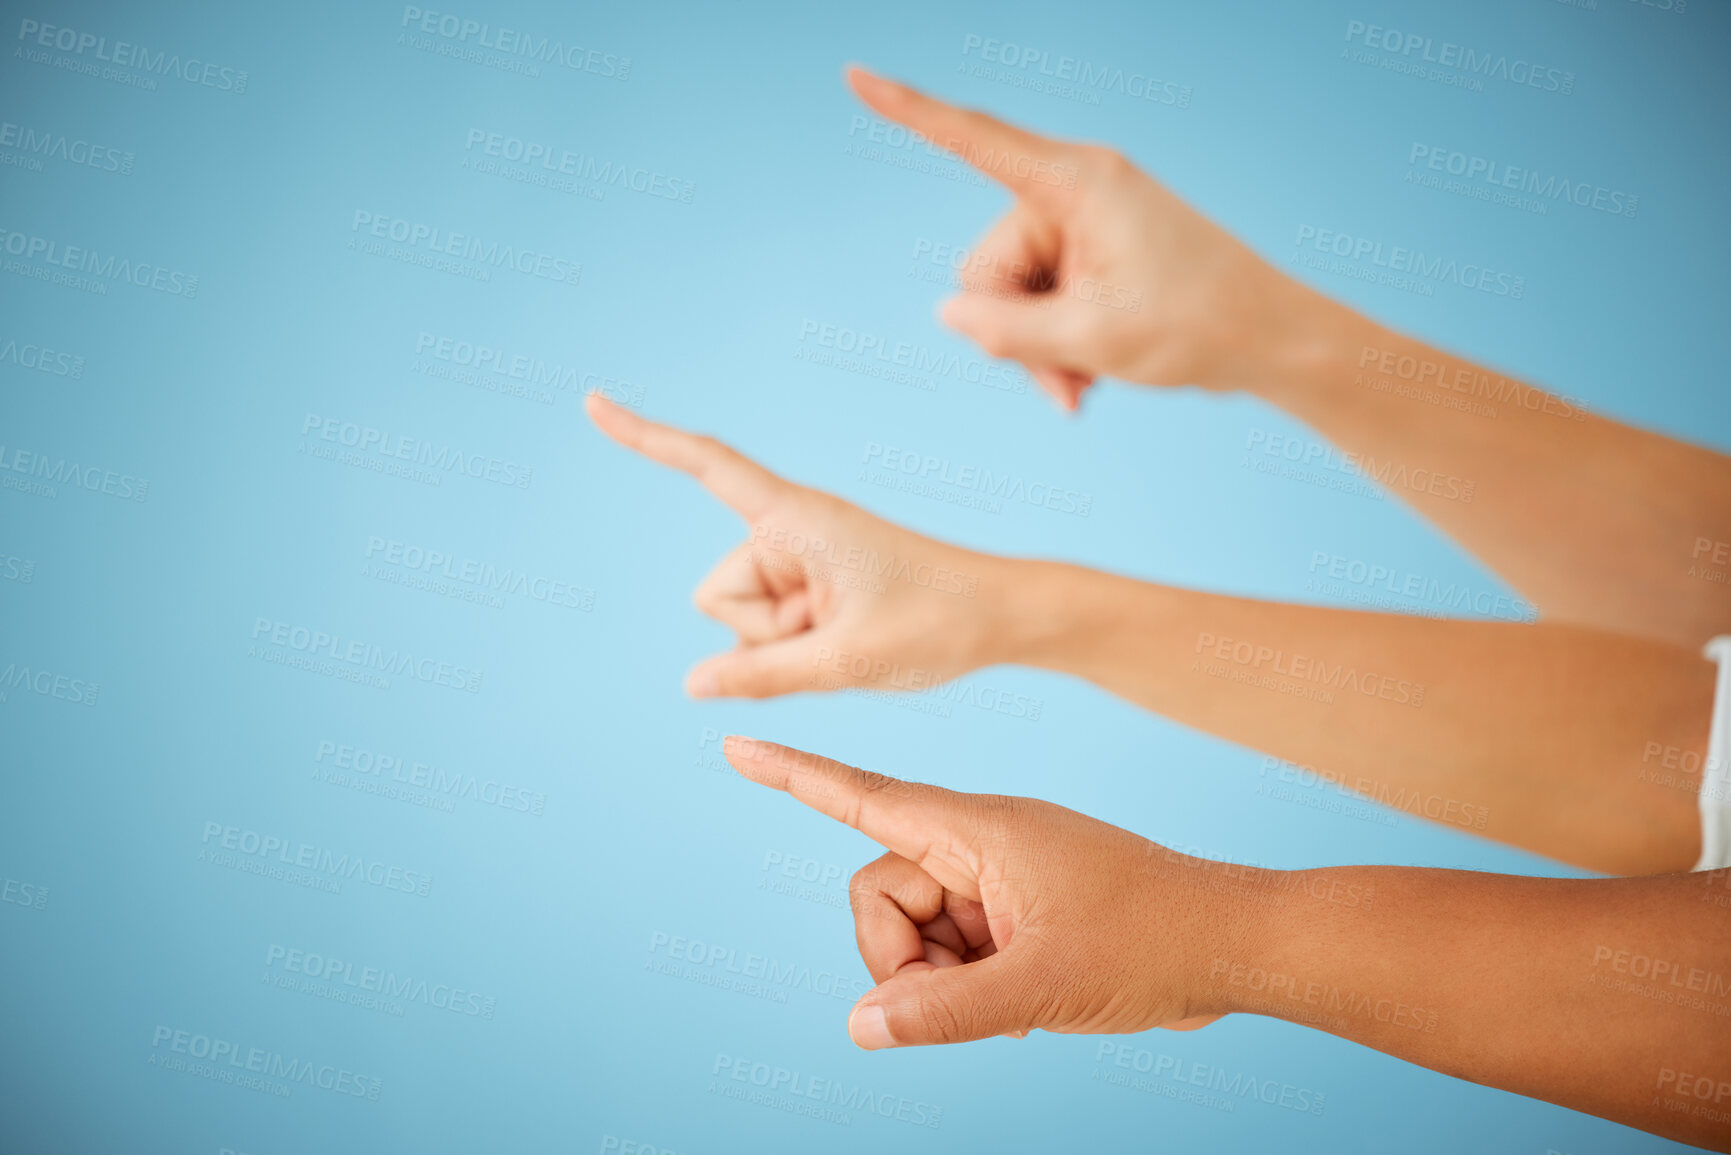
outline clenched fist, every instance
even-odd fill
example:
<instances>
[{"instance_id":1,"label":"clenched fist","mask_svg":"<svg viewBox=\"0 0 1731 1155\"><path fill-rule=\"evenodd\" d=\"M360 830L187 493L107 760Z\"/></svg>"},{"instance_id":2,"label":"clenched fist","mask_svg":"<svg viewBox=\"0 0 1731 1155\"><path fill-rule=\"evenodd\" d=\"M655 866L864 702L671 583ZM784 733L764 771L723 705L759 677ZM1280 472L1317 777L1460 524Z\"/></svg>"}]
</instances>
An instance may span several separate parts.
<instances>
[{"instance_id":1,"label":"clenched fist","mask_svg":"<svg viewBox=\"0 0 1731 1155\"><path fill-rule=\"evenodd\" d=\"M1064 1033L1129 1033L1160 1026L1190 1028L1212 1020L1197 1003L1212 959L1235 952L1231 904L1196 879L1208 864L1060 806L1030 798L968 794L902 781L771 743L729 736L723 751L738 771L862 832L889 851L855 875L850 887L859 951L877 986L857 1003L848 1020L851 1039L865 1049L967 1041L1003 1034L1020 1036L1035 1028Z\"/></svg>"}]
</instances>

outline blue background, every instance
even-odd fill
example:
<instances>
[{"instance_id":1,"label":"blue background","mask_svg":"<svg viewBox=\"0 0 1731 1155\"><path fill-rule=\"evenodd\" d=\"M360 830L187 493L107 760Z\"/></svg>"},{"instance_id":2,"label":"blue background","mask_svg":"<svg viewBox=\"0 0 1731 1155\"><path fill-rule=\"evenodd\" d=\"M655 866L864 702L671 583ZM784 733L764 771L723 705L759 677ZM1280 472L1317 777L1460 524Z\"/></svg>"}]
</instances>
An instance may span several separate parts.
<instances>
[{"instance_id":1,"label":"blue background","mask_svg":"<svg viewBox=\"0 0 1731 1155\"><path fill-rule=\"evenodd\" d=\"M988 669L971 681L1041 700L1037 721L956 704L944 714L854 695L695 704L681 693L683 671L730 636L690 608L689 591L743 528L699 487L609 444L582 418L580 389L555 390L551 406L429 374L415 347L422 332L514 351L613 381L649 415L721 436L779 471L933 535L997 553L1059 557L1156 580L1270 598L1320 601L1308 566L1319 551L1507 593L1506 586L1397 502L1329 491L1244 467L1252 434L1306 432L1254 400L1107 386L1069 421L1031 388L1018 395L945 375L921 390L801 360L803 324L832 324L974 359L975 351L938 325L919 241L968 246L1009 201L947 162L909 170L870 152L840 70L852 59L1054 135L1111 142L1271 259L1375 317L1636 423L1715 446L1731 440L1725 389L1726 14L1704 2L1679 13L1625 1L1423 4L1358 3L775 5L505 6L454 11L631 59L625 79L550 66L532 77L414 48L395 5L5 5L0 120L132 152L126 175L60 161L0 166L0 228L198 275L192 298L113 281L104 294L0 274L0 338L83 357L76 378L0 360L0 444L149 480L143 502L60 485L53 495L0 489L0 551L30 578L0 580L0 662L100 684L91 706L12 687L0 707L0 876L48 891L41 907L0 903L0 1146L16 1151L597 1151L627 1139L683 1154L734 1150L1633 1151L1673 1146L1598 1119L1444 1077L1305 1028L1242 1015L1199 1033L1120 1040L1158 1055L1325 1095L1321 1115L1245 1100L1228 1110L1105 1084L1095 1038L1053 1036L881 1054L856 1052L843 1029L851 997L869 985L845 910L845 877L878 852L860 836L721 771L716 734L742 731L953 788L1042 796L1198 853L1277 866L1390 861L1560 875L1560 866L1406 818L1330 812L1267 797L1262 756L1169 724L1084 685L1022 669ZM1407 183L1415 141L1495 158L1638 194L1633 219L1555 203L1543 216ZM870 486L859 470L870 441L1016 473L1093 495L1087 518L1012 503L997 514ZM1387 25L1572 70L1569 96L1493 81L1472 92L1341 58L1349 20ZM1519 301L1440 283L1428 297L1291 263L1305 224L1475 261L1525 278ZM351 248L358 209L580 261L575 287L497 269L484 284ZM258 620L300 625L485 671L476 695L399 676L384 690L259 659ZM527 489L449 474L436 487L312 457L311 413L534 467ZM968 35L998 38L1187 86L1187 109L1110 93L1089 104L963 73ZM608 186L599 200L467 168L469 130L500 132L692 182L690 204ZM19 51L27 19L244 69L244 93L162 77L153 91L44 63ZM329 894L208 860L210 821L431 874L425 897L350 880ZM302 1085L273 1096L160 1066L164 1026L358 1072L382 1083L376 1102ZM544 795L540 815L460 797L444 809L320 781L320 742L364 747ZM855 1111L844 1126L715 1094L718 1055L941 1107L938 1129ZM587 612L508 593L489 606L367 575L375 536L593 590ZM398 1015L287 988L275 946L332 956L496 999L491 1019L401 999ZM675 936L808 972L769 997L706 984L729 965L667 960Z\"/></svg>"}]
</instances>

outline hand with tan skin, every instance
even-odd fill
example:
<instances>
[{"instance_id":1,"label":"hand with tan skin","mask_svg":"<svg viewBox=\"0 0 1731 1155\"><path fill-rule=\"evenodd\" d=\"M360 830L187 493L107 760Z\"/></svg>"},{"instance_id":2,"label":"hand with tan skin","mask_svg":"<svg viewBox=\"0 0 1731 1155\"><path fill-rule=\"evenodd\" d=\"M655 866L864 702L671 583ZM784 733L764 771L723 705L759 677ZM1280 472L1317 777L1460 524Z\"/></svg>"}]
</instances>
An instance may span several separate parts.
<instances>
[{"instance_id":1,"label":"hand with tan skin","mask_svg":"<svg viewBox=\"0 0 1731 1155\"><path fill-rule=\"evenodd\" d=\"M788 482L718 442L649 422L592 394L587 403L590 416L608 436L662 464L691 474L749 524L747 540L722 560L694 592L697 608L737 632L737 649L700 662L687 677L692 695L762 697L802 691L873 685L922 690L987 663L986 636L971 628L984 620L960 607L990 594L978 588L990 558L901 529L829 494Z\"/></svg>"},{"instance_id":2,"label":"hand with tan skin","mask_svg":"<svg viewBox=\"0 0 1731 1155\"><path fill-rule=\"evenodd\" d=\"M698 588L698 608L737 631L738 649L700 662L688 681L695 694L758 697L861 686L917 692L986 665L1016 663L1074 675L1182 724L1279 756L1390 807L1595 870L1629 874L1689 869L1701 853L1696 781L1680 774L1661 783L1653 751L1705 751L1716 668L1691 649L1566 625L1444 620L1258 601L1174 588L1053 562L998 557L952 547L895 526L835 497L785 481L714 440L662 426L591 397L590 414L608 435L654 460L692 474L750 523L747 538Z\"/></svg>"},{"instance_id":3,"label":"hand with tan skin","mask_svg":"<svg viewBox=\"0 0 1731 1155\"><path fill-rule=\"evenodd\" d=\"M994 356L1018 360L1068 410L1103 375L1138 384L1248 391L1310 425L1520 590L1546 617L1697 647L1731 623L1731 457L1588 413L1578 404L1389 329L1285 275L1112 149L1046 138L853 68L847 79L864 103L1001 181L1016 198L1010 212L987 232L963 270L962 293L943 304L942 319ZM1424 486L1391 479L1429 478ZM1470 483L1473 501L1457 500Z\"/></svg>"},{"instance_id":4,"label":"hand with tan skin","mask_svg":"<svg viewBox=\"0 0 1731 1155\"><path fill-rule=\"evenodd\" d=\"M1040 1029L1060 1033L1131 1033L1157 1026L1197 1026L1229 1012L1262 1014L1309 1025L1450 1075L1545 1100L1691 1143L1731 1148L1731 1060L1722 1019L1708 1009L1647 998L1614 985L1632 952L1663 957L1681 973L1724 977L1731 969L1731 920L1709 900L1731 896L1731 871L1637 879L1563 880L1401 867L1344 867L1299 871L1259 870L1184 856L1105 822L1035 799L961 793L902 781L769 743L730 736L724 753L739 772L863 833L889 851L856 875L850 888L859 951L877 985L849 1013L849 1036L865 1049L961 1042Z\"/></svg>"}]
</instances>

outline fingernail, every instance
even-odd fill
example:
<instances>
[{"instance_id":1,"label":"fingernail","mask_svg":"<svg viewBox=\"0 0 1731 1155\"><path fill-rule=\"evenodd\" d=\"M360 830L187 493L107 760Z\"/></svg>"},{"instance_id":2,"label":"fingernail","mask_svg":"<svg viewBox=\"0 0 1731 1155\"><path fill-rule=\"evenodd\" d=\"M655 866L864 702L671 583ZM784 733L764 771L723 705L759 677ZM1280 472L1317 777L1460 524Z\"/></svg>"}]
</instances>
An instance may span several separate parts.
<instances>
[{"instance_id":1,"label":"fingernail","mask_svg":"<svg viewBox=\"0 0 1731 1155\"><path fill-rule=\"evenodd\" d=\"M694 698L709 698L719 695L719 682L713 673L708 671L699 671L694 673L689 677L687 685L688 691Z\"/></svg>"},{"instance_id":2,"label":"fingernail","mask_svg":"<svg viewBox=\"0 0 1731 1155\"><path fill-rule=\"evenodd\" d=\"M873 1050L895 1046L888 1027L886 1015L882 1005L856 1007L850 1017L848 1027L851 1040L862 1049Z\"/></svg>"}]
</instances>

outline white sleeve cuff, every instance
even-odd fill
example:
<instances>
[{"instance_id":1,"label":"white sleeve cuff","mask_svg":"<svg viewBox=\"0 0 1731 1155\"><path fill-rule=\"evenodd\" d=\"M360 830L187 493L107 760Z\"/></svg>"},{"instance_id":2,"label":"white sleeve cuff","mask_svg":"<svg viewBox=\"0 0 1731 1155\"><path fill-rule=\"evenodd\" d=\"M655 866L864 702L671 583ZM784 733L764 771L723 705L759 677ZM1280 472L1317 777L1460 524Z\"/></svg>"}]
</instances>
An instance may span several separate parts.
<instances>
[{"instance_id":1,"label":"white sleeve cuff","mask_svg":"<svg viewBox=\"0 0 1731 1155\"><path fill-rule=\"evenodd\" d=\"M1698 803L1702 821L1702 852L1694 871L1711 870L1731 866L1731 750L1727 749L1731 741L1731 635L1721 635L1708 642L1703 650L1703 656L1718 663L1718 668L1709 740L1699 790Z\"/></svg>"}]
</instances>

